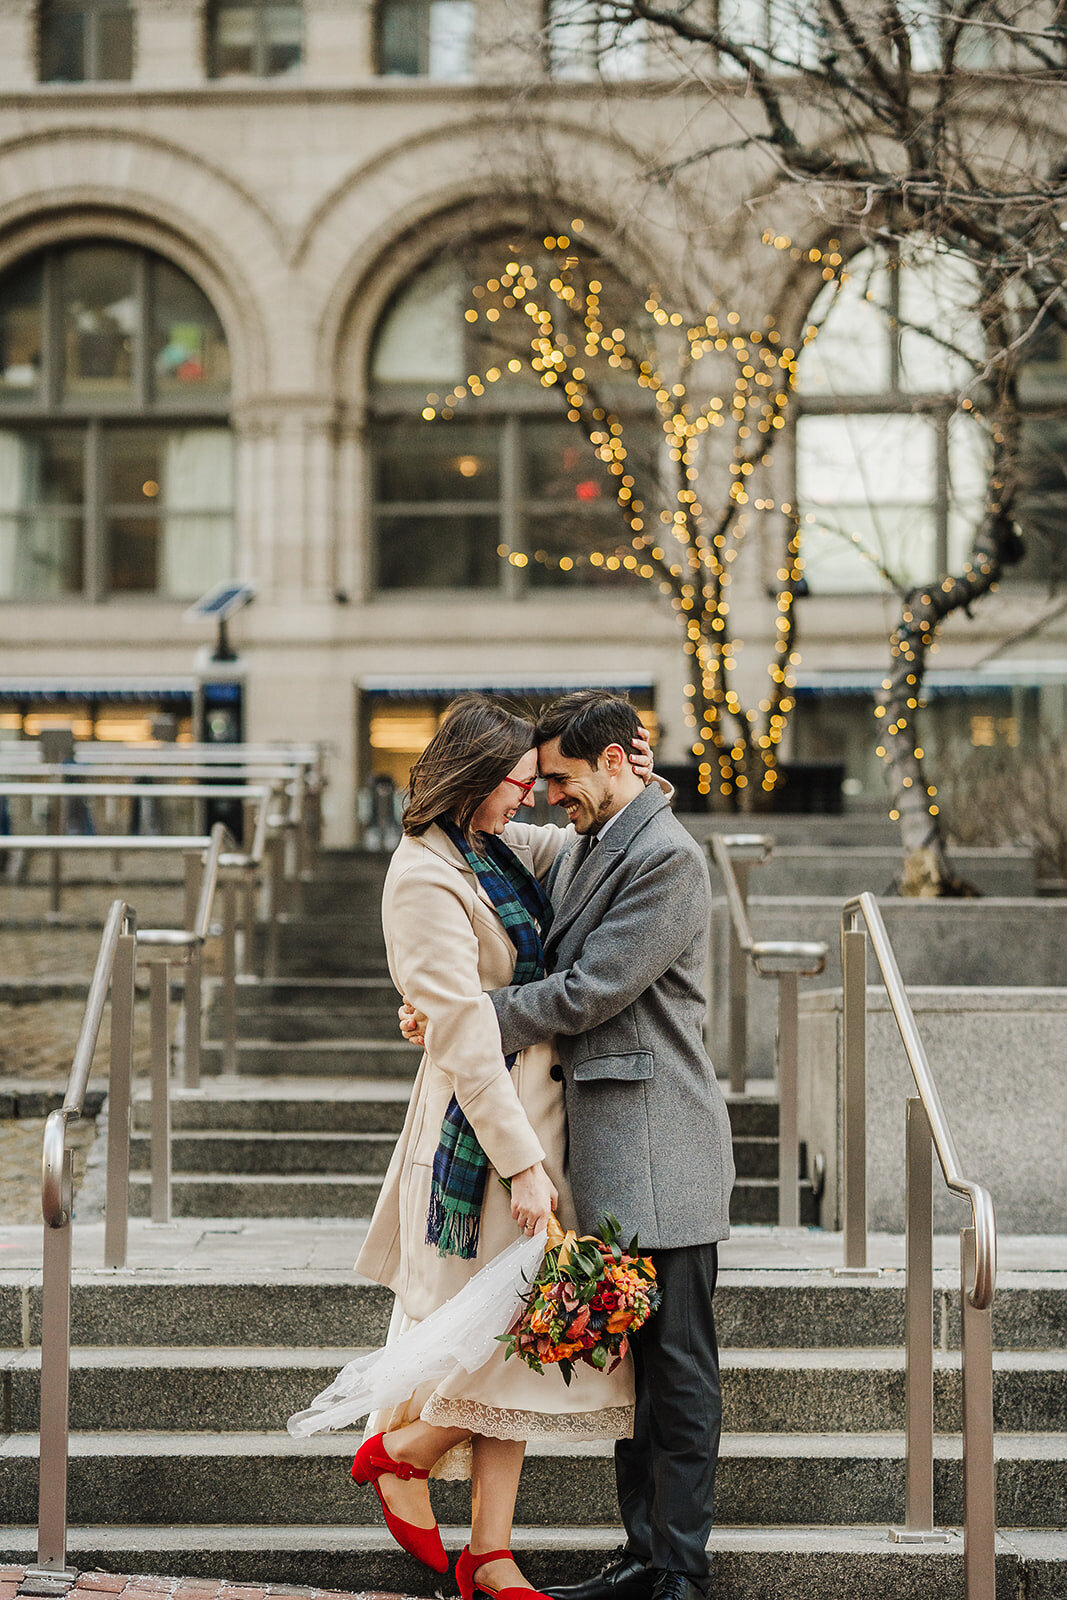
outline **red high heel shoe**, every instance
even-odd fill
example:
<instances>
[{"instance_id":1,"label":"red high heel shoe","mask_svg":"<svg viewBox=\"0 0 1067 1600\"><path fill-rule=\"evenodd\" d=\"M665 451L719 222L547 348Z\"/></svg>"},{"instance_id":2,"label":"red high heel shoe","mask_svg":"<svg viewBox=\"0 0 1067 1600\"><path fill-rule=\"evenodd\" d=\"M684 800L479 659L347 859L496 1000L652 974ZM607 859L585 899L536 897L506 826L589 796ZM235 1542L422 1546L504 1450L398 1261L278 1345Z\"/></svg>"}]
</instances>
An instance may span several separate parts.
<instances>
[{"instance_id":1,"label":"red high heel shoe","mask_svg":"<svg viewBox=\"0 0 1067 1600\"><path fill-rule=\"evenodd\" d=\"M435 1522L431 1528L423 1528L407 1522L394 1514L387 1505L377 1481L382 1475L394 1475L401 1479L428 1479L429 1472L404 1462L395 1461L386 1453L383 1443L383 1434L379 1433L363 1443L352 1462L351 1475L355 1483L372 1485L377 1493L388 1529L401 1548L438 1573L447 1573L449 1561L441 1540L439 1528Z\"/></svg>"},{"instance_id":2,"label":"red high heel shoe","mask_svg":"<svg viewBox=\"0 0 1067 1600\"><path fill-rule=\"evenodd\" d=\"M455 1576L462 1600L473 1600L475 1592L489 1596L491 1600L548 1600L541 1592L529 1587L516 1585L495 1589L478 1582L474 1575L479 1568L495 1560L514 1559L510 1549L498 1550L472 1557L469 1546L465 1546L457 1561Z\"/></svg>"}]
</instances>

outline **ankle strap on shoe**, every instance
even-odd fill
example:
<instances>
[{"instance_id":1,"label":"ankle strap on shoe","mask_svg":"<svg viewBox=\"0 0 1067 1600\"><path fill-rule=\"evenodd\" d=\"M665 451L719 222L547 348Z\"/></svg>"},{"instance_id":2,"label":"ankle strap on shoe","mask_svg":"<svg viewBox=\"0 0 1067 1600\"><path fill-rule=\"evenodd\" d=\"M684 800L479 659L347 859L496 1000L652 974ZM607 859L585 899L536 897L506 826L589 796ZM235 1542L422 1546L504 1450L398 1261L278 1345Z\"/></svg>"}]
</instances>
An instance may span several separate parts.
<instances>
[{"instance_id":1,"label":"ankle strap on shoe","mask_svg":"<svg viewBox=\"0 0 1067 1600\"><path fill-rule=\"evenodd\" d=\"M404 1481L412 1479L429 1479L429 1469L421 1469L411 1464L393 1459L386 1454L384 1450L380 1453L372 1453L370 1460L372 1467L384 1473L394 1475Z\"/></svg>"},{"instance_id":2,"label":"ankle strap on shoe","mask_svg":"<svg viewBox=\"0 0 1067 1600\"><path fill-rule=\"evenodd\" d=\"M504 1549L481 1553L469 1553L474 1570L494 1560L513 1560L511 1549Z\"/></svg>"}]
</instances>

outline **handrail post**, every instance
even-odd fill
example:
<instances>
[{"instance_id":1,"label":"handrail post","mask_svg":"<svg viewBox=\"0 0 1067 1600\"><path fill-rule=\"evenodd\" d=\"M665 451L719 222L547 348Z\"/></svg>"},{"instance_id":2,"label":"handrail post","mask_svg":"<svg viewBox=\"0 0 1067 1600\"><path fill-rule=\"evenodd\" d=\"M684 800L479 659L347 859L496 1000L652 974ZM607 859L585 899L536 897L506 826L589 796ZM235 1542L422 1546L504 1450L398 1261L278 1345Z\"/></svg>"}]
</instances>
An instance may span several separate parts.
<instances>
[{"instance_id":1,"label":"handrail post","mask_svg":"<svg viewBox=\"0 0 1067 1600\"><path fill-rule=\"evenodd\" d=\"M150 1021L151 1047L150 1051L151 1103L150 1111L151 1219L154 1224L169 1224L171 1215L171 1180L168 1011L169 1007L169 963L165 960L152 960L150 967Z\"/></svg>"},{"instance_id":2,"label":"handrail post","mask_svg":"<svg viewBox=\"0 0 1067 1600\"><path fill-rule=\"evenodd\" d=\"M964 1571L966 1600L994 1600L996 1512L992 1375L992 1307L978 1310L970 1302L967 1286L975 1280L976 1240L974 1227L961 1229L961 1334L963 1425Z\"/></svg>"},{"instance_id":3,"label":"handrail post","mask_svg":"<svg viewBox=\"0 0 1067 1600\"><path fill-rule=\"evenodd\" d=\"M866 1129L866 958L867 936L863 928L842 928L844 1160L843 1232L845 1270L865 1270L867 1263Z\"/></svg>"},{"instance_id":4,"label":"handrail post","mask_svg":"<svg viewBox=\"0 0 1067 1600\"><path fill-rule=\"evenodd\" d=\"M918 1096L906 1100L906 1283L905 1374L906 1396L906 1503L905 1530L894 1534L895 1539L920 1542L934 1533L933 1466L933 1352L932 1307L933 1292L932 1137L927 1116Z\"/></svg>"},{"instance_id":5,"label":"handrail post","mask_svg":"<svg viewBox=\"0 0 1067 1600\"><path fill-rule=\"evenodd\" d=\"M267 864L267 922L264 964L264 975L268 980L278 977L279 963L279 904L281 889L282 857L283 843L278 832L271 832L266 845Z\"/></svg>"},{"instance_id":6,"label":"handrail post","mask_svg":"<svg viewBox=\"0 0 1067 1600\"><path fill-rule=\"evenodd\" d=\"M742 947L732 918L728 918L729 939L728 952L728 1040L729 1086L731 1094L745 1094L747 1075L747 1028L748 956ZM747 907L749 869L747 863L735 861L731 863L742 905Z\"/></svg>"},{"instance_id":7,"label":"handrail post","mask_svg":"<svg viewBox=\"0 0 1067 1600\"><path fill-rule=\"evenodd\" d=\"M223 1017L223 1075L235 1076L237 1072L236 937L236 884L231 874L227 873L222 883L223 901L223 960L222 983Z\"/></svg>"},{"instance_id":8,"label":"handrail post","mask_svg":"<svg viewBox=\"0 0 1067 1600\"><path fill-rule=\"evenodd\" d=\"M136 938L131 915L127 920L127 929L118 940L111 978L111 1026L108 1107L108 1128L104 1260L107 1268L124 1268L127 1260L129 1200L130 1132L136 961Z\"/></svg>"},{"instance_id":9,"label":"handrail post","mask_svg":"<svg viewBox=\"0 0 1067 1600\"><path fill-rule=\"evenodd\" d=\"M57 850L51 855L49 863L50 885L49 914L53 917L58 917L61 912L62 886L62 859L61 852ZM62 802L58 796L49 799L47 809L49 834L59 836L62 831Z\"/></svg>"},{"instance_id":10,"label":"handrail post","mask_svg":"<svg viewBox=\"0 0 1067 1600\"><path fill-rule=\"evenodd\" d=\"M199 944L190 949L184 973L183 997L182 1080L187 1091L200 1088L201 1056L202 964ZM185 852L184 927L191 932L196 931L201 880L204 869L203 852Z\"/></svg>"},{"instance_id":11,"label":"handrail post","mask_svg":"<svg viewBox=\"0 0 1067 1600\"><path fill-rule=\"evenodd\" d=\"M779 1194L778 1225L794 1229L800 1225L797 1085L798 1055L798 974L794 971L779 971L778 976L778 1043L777 1054L779 1113L779 1169L778 1174Z\"/></svg>"},{"instance_id":12,"label":"handrail post","mask_svg":"<svg viewBox=\"0 0 1067 1600\"><path fill-rule=\"evenodd\" d=\"M63 1219L57 1226L44 1226L41 1356L41 1382L37 1569L29 1575L74 1581L77 1574L66 1567L68 1457L69 1453L69 1365L71 1293L71 1257L72 1153L64 1147L61 1176ZM64 1121L64 1112L56 1111L51 1115Z\"/></svg>"}]
</instances>

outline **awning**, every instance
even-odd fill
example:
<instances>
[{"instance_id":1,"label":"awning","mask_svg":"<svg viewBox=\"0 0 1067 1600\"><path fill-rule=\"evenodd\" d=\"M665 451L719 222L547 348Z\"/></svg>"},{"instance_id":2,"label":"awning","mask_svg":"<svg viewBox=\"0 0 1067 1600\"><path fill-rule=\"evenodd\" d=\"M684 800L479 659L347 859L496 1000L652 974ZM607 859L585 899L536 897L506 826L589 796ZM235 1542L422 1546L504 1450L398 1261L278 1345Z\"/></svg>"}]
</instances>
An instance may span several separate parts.
<instances>
[{"instance_id":1,"label":"awning","mask_svg":"<svg viewBox=\"0 0 1067 1600\"><path fill-rule=\"evenodd\" d=\"M189 704L195 693L195 681L190 678L137 678L117 677L57 678L34 677L0 678L0 701L41 704L63 704L93 702L118 703Z\"/></svg>"},{"instance_id":2,"label":"awning","mask_svg":"<svg viewBox=\"0 0 1067 1600\"><path fill-rule=\"evenodd\" d=\"M650 693L654 688L654 678L631 673L549 672L532 674L515 674L501 673L462 675L405 674L369 675L358 680L358 686L368 695L385 698L418 697L447 699L461 694L476 693L536 697L553 696L579 689L602 688L621 694L637 692Z\"/></svg>"},{"instance_id":3,"label":"awning","mask_svg":"<svg viewBox=\"0 0 1067 1600\"><path fill-rule=\"evenodd\" d=\"M973 696L1031 688L1067 685L1067 661L1049 659L1045 660L994 661L969 668L930 668L923 678L922 695L927 699L949 696ZM794 691L798 699L829 696L876 697L881 695L887 673L885 667L877 669L835 669L798 671Z\"/></svg>"}]
</instances>

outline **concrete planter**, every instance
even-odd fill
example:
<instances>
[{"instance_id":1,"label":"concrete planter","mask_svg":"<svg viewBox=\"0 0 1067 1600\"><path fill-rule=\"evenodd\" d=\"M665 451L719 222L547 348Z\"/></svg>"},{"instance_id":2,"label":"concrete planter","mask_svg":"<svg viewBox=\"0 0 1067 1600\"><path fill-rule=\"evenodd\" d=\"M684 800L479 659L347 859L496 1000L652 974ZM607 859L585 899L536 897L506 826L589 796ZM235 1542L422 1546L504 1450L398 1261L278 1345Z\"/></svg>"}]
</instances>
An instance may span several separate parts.
<instances>
[{"instance_id":1,"label":"concrete planter","mask_svg":"<svg viewBox=\"0 0 1067 1600\"><path fill-rule=\"evenodd\" d=\"M1067 988L914 987L908 992L965 1175L987 1187L993 1196L999 1229L1005 1233L1067 1233L1067 1112L1063 1086L1067 1044ZM867 1173L869 1226L876 1231L901 1231L904 1224L904 1100L916 1091L897 1027L882 987L868 989L867 1068ZM838 988L809 994L801 998L799 1036L799 1129L812 1154L824 1154L827 1178L822 1215L825 1227L841 1227L842 1115L842 990ZM935 1158L934 1217L937 1231L950 1231L968 1222L969 1206L946 1192Z\"/></svg>"}]
</instances>

